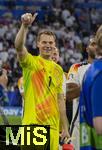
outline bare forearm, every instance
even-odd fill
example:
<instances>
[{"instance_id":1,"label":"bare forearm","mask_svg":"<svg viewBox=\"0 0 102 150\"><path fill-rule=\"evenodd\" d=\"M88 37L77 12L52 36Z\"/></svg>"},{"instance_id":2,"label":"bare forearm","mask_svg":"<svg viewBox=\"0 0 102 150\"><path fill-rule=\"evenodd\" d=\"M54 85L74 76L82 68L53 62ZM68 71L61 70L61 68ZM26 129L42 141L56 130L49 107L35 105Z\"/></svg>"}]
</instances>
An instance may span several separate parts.
<instances>
[{"instance_id":1,"label":"bare forearm","mask_svg":"<svg viewBox=\"0 0 102 150\"><path fill-rule=\"evenodd\" d=\"M69 126L68 120L66 114L66 109L65 102L62 97L61 99L60 97L59 102L59 106L60 118L62 126L66 131L68 130Z\"/></svg>"},{"instance_id":2,"label":"bare forearm","mask_svg":"<svg viewBox=\"0 0 102 150\"><path fill-rule=\"evenodd\" d=\"M66 132L69 128L69 125L68 120L66 115L66 111L60 111L60 116L62 127Z\"/></svg>"},{"instance_id":3,"label":"bare forearm","mask_svg":"<svg viewBox=\"0 0 102 150\"><path fill-rule=\"evenodd\" d=\"M80 95L80 85L79 85L75 83L67 83L66 88L66 99L69 100L69 101L79 97Z\"/></svg>"},{"instance_id":4,"label":"bare forearm","mask_svg":"<svg viewBox=\"0 0 102 150\"><path fill-rule=\"evenodd\" d=\"M66 95L66 99L70 101L74 99L79 97L80 95L80 87L75 87L77 88L73 88L69 90L67 90Z\"/></svg>"},{"instance_id":5,"label":"bare forearm","mask_svg":"<svg viewBox=\"0 0 102 150\"><path fill-rule=\"evenodd\" d=\"M26 27L22 24L18 33L17 34L15 41L15 47L17 51L22 51L23 50L25 46L25 42L28 30L28 27Z\"/></svg>"},{"instance_id":6,"label":"bare forearm","mask_svg":"<svg viewBox=\"0 0 102 150\"><path fill-rule=\"evenodd\" d=\"M93 125L95 129L97 134L100 135L102 135L102 117L95 117L93 120Z\"/></svg>"}]
</instances>

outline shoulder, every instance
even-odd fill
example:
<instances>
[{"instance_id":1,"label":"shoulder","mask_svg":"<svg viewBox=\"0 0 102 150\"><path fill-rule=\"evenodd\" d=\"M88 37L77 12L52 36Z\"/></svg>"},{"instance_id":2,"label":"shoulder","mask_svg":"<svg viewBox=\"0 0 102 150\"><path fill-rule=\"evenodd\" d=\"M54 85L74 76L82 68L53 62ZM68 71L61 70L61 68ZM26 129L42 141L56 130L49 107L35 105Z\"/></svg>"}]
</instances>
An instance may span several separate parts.
<instances>
[{"instance_id":1,"label":"shoulder","mask_svg":"<svg viewBox=\"0 0 102 150\"><path fill-rule=\"evenodd\" d=\"M68 79L79 78L77 77L79 72L79 68L84 68L83 67L83 66L87 66L87 62L79 62L81 63L76 63L71 66L68 72L67 79L70 80ZM80 69L82 70L84 69ZM81 72L82 72L83 71L81 71Z\"/></svg>"},{"instance_id":2,"label":"shoulder","mask_svg":"<svg viewBox=\"0 0 102 150\"><path fill-rule=\"evenodd\" d=\"M86 71L90 66L92 64L83 64L85 65L81 65L78 69L78 73L82 72L86 72Z\"/></svg>"},{"instance_id":3,"label":"shoulder","mask_svg":"<svg viewBox=\"0 0 102 150\"><path fill-rule=\"evenodd\" d=\"M39 56L33 56L32 54L28 53L19 59L20 61L20 63L24 63L29 61L33 61L35 57L35 59Z\"/></svg>"},{"instance_id":4,"label":"shoulder","mask_svg":"<svg viewBox=\"0 0 102 150\"><path fill-rule=\"evenodd\" d=\"M100 84L100 82L102 86L102 72L100 72L96 77L94 81L95 83Z\"/></svg>"},{"instance_id":5,"label":"shoulder","mask_svg":"<svg viewBox=\"0 0 102 150\"><path fill-rule=\"evenodd\" d=\"M70 68L68 72L67 78L69 78L70 74L72 77L75 73L76 75L78 71L78 69L81 65L81 63L75 63L77 64L73 64Z\"/></svg>"},{"instance_id":6,"label":"shoulder","mask_svg":"<svg viewBox=\"0 0 102 150\"><path fill-rule=\"evenodd\" d=\"M54 62L53 61L54 69L59 71L62 72L63 72L63 68L58 64L57 64Z\"/></svg>"},{"instance_id":7,"label":"shoulder","mask_svg":"<svg viewBox=\"0 0 102 150\"><path fill-rule=\"evenodd\" d=\"M94 60L94 61L90 66L90 67L87 71L86 78L87 76L91 78L90 79L92 78L94 80L98 78L98 76L101 76L102 72L102 60L96 60L98 59Z\"/></svg>"},{"instance_id":8,"label":"shoulder","mask_svg":"<svg viewBox=\"0 0 102 150\"><path fill-rule=\"evenodd\" d=\"M63 79L63 75L64 73L62 67L54 62L53 63L53 69L52 67L53 72L53 76L58 80L60 79L61 81Z\"/></svg>"},{"instance_id":9,"label":"shoulder","mask_svg":"<svg viewBox=\"0 0 102 150\"><path fill-rule=\"evenodd\" d=\"M69 72L71 71L72 72L77 72L79 67L82 66L82 63L78 63L74 64L70 67Z\"/></svg>"}]
</instances>

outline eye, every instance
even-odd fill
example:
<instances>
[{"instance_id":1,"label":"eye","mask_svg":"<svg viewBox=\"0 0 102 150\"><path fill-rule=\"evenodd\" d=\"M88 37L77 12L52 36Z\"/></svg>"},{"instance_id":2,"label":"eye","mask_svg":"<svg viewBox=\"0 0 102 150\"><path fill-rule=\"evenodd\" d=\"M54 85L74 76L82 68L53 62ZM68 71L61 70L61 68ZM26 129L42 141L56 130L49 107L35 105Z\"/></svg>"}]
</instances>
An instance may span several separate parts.
<instances>
[{"instance_id":1,"label":"eye","mask_svg":"<svg viewBox=\"0 0 102 150\"><path fill-rule=\"evenodd\" d=\"M48 43L51 45L54 43L51 41Z\"/></svg>"},{"instance_id":2,"label":"eye","mask_svg":"<svg viewBox=\"0 0 102 150\"><path fill-rule=\"evenodd\" d=\"M48 43L46 41L42 41L43 45L44 44Z\"/></svg>"}]
</instances>

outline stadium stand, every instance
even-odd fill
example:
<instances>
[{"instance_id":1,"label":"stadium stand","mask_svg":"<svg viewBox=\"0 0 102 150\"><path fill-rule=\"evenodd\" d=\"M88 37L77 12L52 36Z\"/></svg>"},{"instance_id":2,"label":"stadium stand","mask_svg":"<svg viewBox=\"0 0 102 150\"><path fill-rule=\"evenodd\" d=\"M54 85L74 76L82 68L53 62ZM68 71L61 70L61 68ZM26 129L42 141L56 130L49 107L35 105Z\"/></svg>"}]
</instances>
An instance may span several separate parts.
<instances>
[{"instance_id":1,"label":"stadium stand","mask_svg":"<svg viewBox=\"0 0 102 150\"><path fill-rule=\"evenodd\" d=\"M30 31L31 31L28 35L27 42L27 46L30 52L34 55L38 55L38 50L36 49L36 45L34 41L34 40L39 29L47 28L53 30L56 34L58 41L58 46L60 50L60 64L63 68L65 72L68 72L69 67L74 63L79 62L86 59L87 58L87 54L85 50L85 48L87 44L89 39L95 32L97 28L102 22L102 14L101 16L102 10L102 1L96 0L98 1L92 0L74 0L70 1L64 0L60 0L60 5L59 5L57 0L56 1L52 0L44 0L40 1L34 0L28 1L30 0L0 0L0 60L2 64L2 68L3 66L8 72L9 80L8 87L8 91L11 92L10 94L16 90L17 84L18 79L22 76L22 71L20 67L17 59L17 55L15 50L14 43L15 36L19 27L20 17L23 13L28 12L35 13L33 12L38 12L37 23L34 23ZM16 105L21 106L21 103L18 103L14 102L13 104L13 99L15 100L14 95L10 95L10 101L9 105L13 105L18 104ZM33 42L33 47L32 45Z\"/></svg>"}]
</instances>

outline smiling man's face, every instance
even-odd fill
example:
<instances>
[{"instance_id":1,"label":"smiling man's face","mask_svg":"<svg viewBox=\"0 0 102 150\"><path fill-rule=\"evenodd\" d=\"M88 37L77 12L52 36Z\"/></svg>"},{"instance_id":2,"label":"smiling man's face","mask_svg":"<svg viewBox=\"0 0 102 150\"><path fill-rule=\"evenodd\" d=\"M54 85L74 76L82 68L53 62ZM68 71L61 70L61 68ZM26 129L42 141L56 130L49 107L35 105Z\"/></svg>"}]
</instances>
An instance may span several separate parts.
<instances>
[{"instance_id":1,"label":"smiling man's face","mask_svg":"<svg viewBox=\"0 0 102 150\"><path fill-rule=\"evenodd\" d=\"M53 49L55 46L55 40L53 36L52 35L42 34L40 37L39 41L37 41L37 47L39 48L40 54L43 58L46 58L46 56L50 57Z\"/></svg>"}]
</instances>

